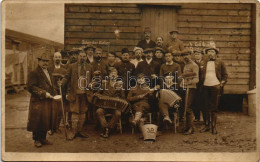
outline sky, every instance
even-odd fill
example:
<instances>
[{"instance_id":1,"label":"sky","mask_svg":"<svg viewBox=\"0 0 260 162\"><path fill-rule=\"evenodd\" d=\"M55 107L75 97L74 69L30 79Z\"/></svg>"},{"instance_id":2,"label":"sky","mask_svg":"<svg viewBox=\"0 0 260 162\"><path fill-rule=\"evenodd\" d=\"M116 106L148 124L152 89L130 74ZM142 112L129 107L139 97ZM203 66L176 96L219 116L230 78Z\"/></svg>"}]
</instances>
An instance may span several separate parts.
<instances>
[{"instance_id":1,"label":"sky","mask_svg":"<svg viewBox=\"0 0 260 162\"><path fill-rule=\"evenodd\" d=\"M17 31L47 39L60 43L64 43L64 3L28 3L15 3L6 3L6 28Z\"/></svg>"}]
</instances>

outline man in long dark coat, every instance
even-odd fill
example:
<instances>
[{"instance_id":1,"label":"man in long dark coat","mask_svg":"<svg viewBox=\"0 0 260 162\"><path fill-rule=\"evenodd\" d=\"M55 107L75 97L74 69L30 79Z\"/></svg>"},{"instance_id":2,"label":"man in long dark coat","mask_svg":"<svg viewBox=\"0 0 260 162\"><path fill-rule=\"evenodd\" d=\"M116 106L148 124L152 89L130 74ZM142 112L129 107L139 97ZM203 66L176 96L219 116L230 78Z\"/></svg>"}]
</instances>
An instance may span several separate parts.
<instances>
[{"instance_id":1,"label":"man in long dark coat","mask_svg":"<svg viewBox=\"0 0 260 162\"><path fill-rule=\"evenodd\" d=\"M54 88L52 79L50 71L47 69L48 67L49 58L47 54L43 53L38 59L39 60L37 68L29 74L27 86L28 90L31 94L29 109L29 113L27 126L27 130L32 132L33 134L33 138L35 147L41 147L42 145L49 144L53 144L45 138L48 130L50 130L51 124L51 112L53 104L52 95L53 97L56 93L56 92Z\"/></svg>"}]
</instances>

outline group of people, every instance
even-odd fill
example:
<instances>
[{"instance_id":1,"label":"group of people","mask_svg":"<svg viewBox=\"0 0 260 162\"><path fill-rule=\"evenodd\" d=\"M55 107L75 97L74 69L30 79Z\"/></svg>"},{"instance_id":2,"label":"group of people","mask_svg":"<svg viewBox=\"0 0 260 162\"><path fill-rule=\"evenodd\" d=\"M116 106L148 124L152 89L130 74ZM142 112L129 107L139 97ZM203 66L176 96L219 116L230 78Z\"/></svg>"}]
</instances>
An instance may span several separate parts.
<instances>
[{"instance_id":1,"label":"group of people","mask_svg":"<svg viewBox=\"0 0 260 162\"><path fill-rule=\"evenodd\" d=\"M27 130L32 132L35 147L39 147L53 143L46 139L47 132L50 134L60 131L59 126L63 118L64 120L64 126L67 131L67 139L72 140L77 137L86 138L88 137L87 133L83 128L89 112L93 112L102 128L101 136L105 138L109 137L111 132L122 115L121 109L111 109L100 106L98 107L93 104L93 95L98 94L113 98L123 99L130 103L132 116L129 120L129 124L134 127L143 125L144 116L148 113L158 113L166 124L173 124L170 112L178 110L178 117L181 122L184 118L187 124L183 134L188 135L194 133L194 115L196 120L200 120L200 111L202 111L205 126L200 132L206 132L211 130L212 134L217 134L216 126L218 101L221 89L227 81L227 73L225 65L217 56L219 50L214 47L207 48L203 50L198 49L193 51L186 50L182 42L178 38L178 30L173 30L169 32L171 39L168 43L164 44L162 36L157 38L155 43L151 38L151 29L147 26L144 31L145 39L140 41L133 50L134 58L130 59L130 53L127 48L123 48L121 52L121 57L118 57L115 52L109 51L105 60L102 56L103 52L102 47L96 47L92 45L88 45L81 50L73 50L68 52L70 59L64 64L61 52L54 53L53 60L53 64L49 64L50 60L49 56L44 52L38 59L38 67L29 74L27 87L31 95ZM157 91L161 89L166 89L172 91L182 98L182 102L178 103L173 106L166 103L160 102ZM54 101L57 95L63 96L61 101ZM107 120L106 114L112 114L111 120ZM64 108L65 115L61 116ZM193 54L195 59L190 56Z\"/></svg>"}]
</instances>

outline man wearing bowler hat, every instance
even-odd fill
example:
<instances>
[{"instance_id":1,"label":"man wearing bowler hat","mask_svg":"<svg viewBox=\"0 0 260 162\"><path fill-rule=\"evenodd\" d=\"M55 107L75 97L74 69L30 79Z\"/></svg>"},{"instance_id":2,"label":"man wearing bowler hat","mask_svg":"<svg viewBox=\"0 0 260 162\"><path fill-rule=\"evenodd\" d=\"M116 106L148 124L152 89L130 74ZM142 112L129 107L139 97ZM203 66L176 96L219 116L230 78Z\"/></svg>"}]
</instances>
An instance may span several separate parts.
<instances>
[{"instance_id":1,"label":"man wearing bowler hat","mask_svg":"<svg viewBox=\"0 0 260 162\"><path fill-rule=\"evenodd\" d=\"M149 27L145 27L144 32L145 39L138 42L137 47L141 47L143 49L149 48L153 48L157 45L156 44L152 39L151 41L151 28Z\"/></svg>"},{"instance_id":2,"label":"man wearing bowler hat","mask_svg":"<svg viewBox=\"0 0 260 162\"><path fill-rule=\"evenodd\" d=\"M210 125L211 127L212 134L217 134L216 124L217 120L217 110L220 92L221 88L223 88L223 87L227 81L228 76L225 64L221 60L216 58L216 56L219 52L217 48L212 47L210 48L205 49L205 53L208 55L207 60L205 60L203 67L201 71L201 80L203 84L203 90L204 100L205 104L203 113L205 117L204 119L205 125L205 126L201 131L201 132L205 132L210 131Z\"/></svg>"},{"instance_id":3,"label":"man wearing bowler hat","mask_svg":"<svg viewBox=\"0 0 260 162\"><path fill-rule=\"evenodd\" d=\"M88 44L84 49L85 53L86 51L87 57L86 63L87 61L87 63L91 63L94 62L94 53L96 48L91 44Z\"/></svg>"},{"instance_id":4,"label":"man wearing bowler hat","mask_svg":"<svg viewBox=\"0 0 260 162\"><path fill-rule=\"evenodd\" d=\"M27 126L27 130L32 132L35 147L40 147L43 145L51 145L52 143L46 139L46 135L48 130L50 130L51 126L51 112L53 104L53 102L52 97L57 94L54 88L53 83L52 76L49 70L48 71L49 57L46 53L44 53L39 57L38 58L38 66L34 71L30 72L27 84L28 90L31 94L29 108L29 112Z\"/></svg>"},{"instance_id":5,"label":"man wearing bowler hat","mask_svg":"<svg viewBox=\"0 0 260 162\"><path fill-rule=\"evenodd\" d=\"M182 53L184 49L184 45L182 41L178 39L178 34L179 34L178 30L172 30L169 32L170 34L171 39L168 43L167 41L166 48L170 51L168 52L177 53Z\"/></svg>"}]
</instances>

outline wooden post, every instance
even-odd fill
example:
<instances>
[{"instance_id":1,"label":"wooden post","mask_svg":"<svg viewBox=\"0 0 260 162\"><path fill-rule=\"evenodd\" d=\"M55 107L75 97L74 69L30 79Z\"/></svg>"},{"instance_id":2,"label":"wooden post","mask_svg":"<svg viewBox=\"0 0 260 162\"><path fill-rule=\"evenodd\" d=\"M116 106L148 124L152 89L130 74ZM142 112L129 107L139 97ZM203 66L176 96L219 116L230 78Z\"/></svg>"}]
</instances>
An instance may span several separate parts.
<instances>
[{"instance_id":1,"label":"wooden post","mask_svg":"<svg viewBox=\"0 0 260 162\"><path fill-rule=\"evenodd\" d=\"M250 53L251 51L250 58L251 58L250 61L250 75L249 86L249 90L254 89L254 88L256 84L256 4L252 4L251 7L252 7L251 10L251 42L250 47L251 45Z\"/></svg>"}]
</instances>

